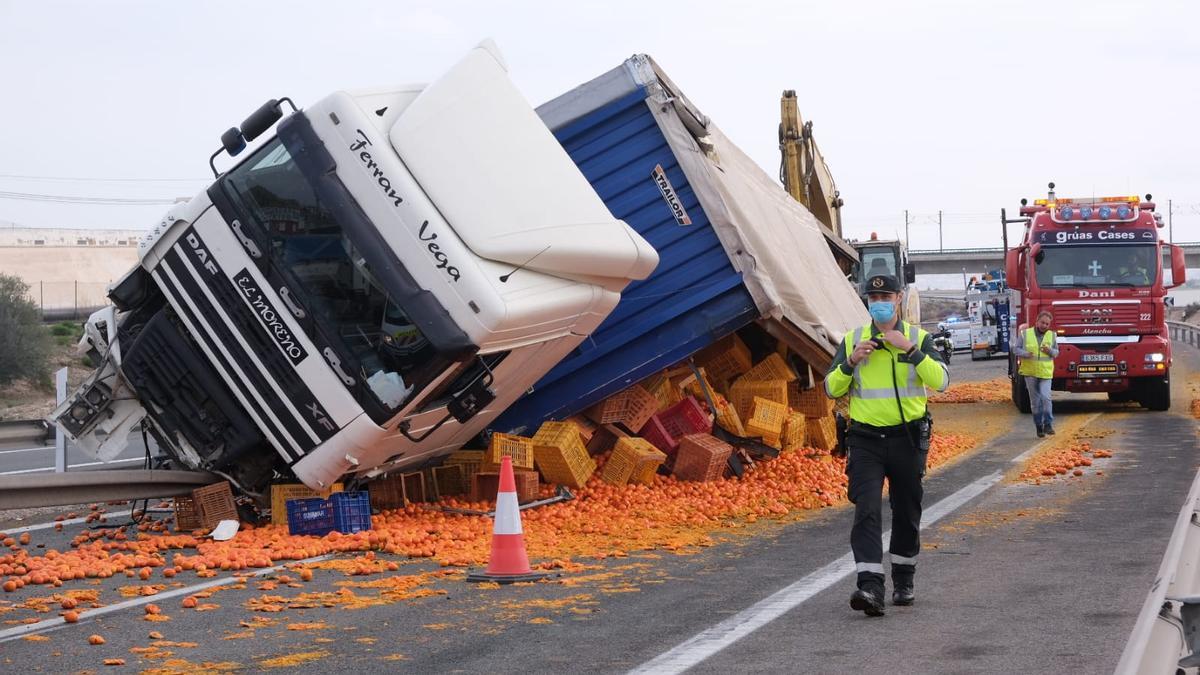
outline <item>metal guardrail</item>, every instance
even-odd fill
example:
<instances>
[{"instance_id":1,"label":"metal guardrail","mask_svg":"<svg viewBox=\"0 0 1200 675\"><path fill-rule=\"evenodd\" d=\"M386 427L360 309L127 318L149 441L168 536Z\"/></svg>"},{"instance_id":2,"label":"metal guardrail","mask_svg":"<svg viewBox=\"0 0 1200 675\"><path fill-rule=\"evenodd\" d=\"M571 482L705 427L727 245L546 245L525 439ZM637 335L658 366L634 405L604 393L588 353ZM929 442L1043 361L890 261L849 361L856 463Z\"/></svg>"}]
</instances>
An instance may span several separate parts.
<instances>
[{"instance_id":1,"label":"metal guardrail","mask_svg":"<svg viewBox=\"0 0 1200 675\"><path fill-rule=\"evenodd\" d=\"M1179 514L1160 567L1115 670L1119 674L1187 672L1183 668L1195 668L1195 651L1193 643L1198 626L1192 626L1200 598L1200 472L1198 472ZM1167 321L1171 340L1200 348L1200 326L1174 321Z\"/></svg>"},{"instance_id":2,"label":"metal guardrail","mask_svg":"<svg viewBox=\"0 0 1200 675\"><path fill-rule=\"evenodd\" d=\"M0 442L15 441L46 441L55 433L45 420L37 419L35 420L20 420L0 421Z\"/></svg>"},{"instance_id":3,"label":"metal guardrail","mask_svg":"<svg viewBox=\"0 0 1200 675\"><path fill-rule=\"evenodd\" d=\"M1190 345L1194 347L1200 348L1200 326L1182 322L1172 321L1166 321L1169 331L1169 335L1172 340L1182 342Z\"/></svg>"},{"instance_id":4,"label":"metal guardrail","mask_svg":"<svg viewBox=\"0 0 1200 675\"><path fill-rule=\"evenodd\" d=\"M1193 599L1200 590L1200 472L1198 472L1178 517L1157 575L1115 670L1117 674L1164 673L1182 672L1180 660L1188 657L1192 652L1188 634L1196 635L1188 629L1182 599Z\"/></svg>"},{"instance_id":5,"label":"metal guardrail","mask_svg":"<svg viewBox=\"0 0 1200 675\"><path fill-rule=\"evenodd\" d=\"M0 476L0 510L49 506L59 506L104 501L170 497L190 494L194 488L215 483L225 479L206 472L163 470L139 470L111 470L7 476Z\"/></svg>"}]
</instances>

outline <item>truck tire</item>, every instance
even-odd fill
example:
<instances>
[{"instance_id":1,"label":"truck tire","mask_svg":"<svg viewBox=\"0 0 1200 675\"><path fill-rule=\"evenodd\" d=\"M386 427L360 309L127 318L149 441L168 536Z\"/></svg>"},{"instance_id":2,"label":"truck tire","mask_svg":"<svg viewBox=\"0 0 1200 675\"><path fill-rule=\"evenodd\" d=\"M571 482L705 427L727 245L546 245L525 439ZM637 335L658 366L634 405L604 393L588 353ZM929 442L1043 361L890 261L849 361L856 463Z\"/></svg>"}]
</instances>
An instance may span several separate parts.
<instances>
[{"instance_id":1,"label":"truck tire","mask_svg":"<svg viewBox=\"0 0 1200 675\"><path fill-rule=\"evenodd\" d=\"M1117 392L1108 392L1107 395L1109 401L1115 403L1127 403L1133 401L1135 397L1132 389L1126 389L1128 390Z\"/></svg>"},{"instance_id":2,"label":"truck tire","mask_svg":"<svg viewBox=\"0 0 1200 675\"><path fill-rule=\"evenodd\" d=\"M1023 414L1031 414L1031 403L1028 391L1021 376L1011 377L1011 389L1012 401L1019 412Z\"/></svg>"},{"instance_id":3,"label":"truck tire","mask_svg":"<svg viewBox=\"0 0 1200 675\"><path fill-rule=\"evenodd\" d=\"M1143 407L1153 411L1167 411L1171 407L1169 378L1163 377L1154 379L1144 382L1141 391L1140 402Z\"/></svg>"}]
</instances>

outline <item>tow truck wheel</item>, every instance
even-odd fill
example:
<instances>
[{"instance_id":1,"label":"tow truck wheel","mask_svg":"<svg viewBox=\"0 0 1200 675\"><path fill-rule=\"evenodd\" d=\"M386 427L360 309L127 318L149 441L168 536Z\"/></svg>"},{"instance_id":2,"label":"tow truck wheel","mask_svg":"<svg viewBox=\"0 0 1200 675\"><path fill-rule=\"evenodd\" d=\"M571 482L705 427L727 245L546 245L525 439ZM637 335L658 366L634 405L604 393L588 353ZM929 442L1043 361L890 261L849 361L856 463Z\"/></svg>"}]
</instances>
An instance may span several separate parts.
<instances>
[{"instance_id":1,"label":"tow truck wheel","mask_svg":"<svg viewBox=\"0 0 1200 675\"><path fill-rule=\"evenodd\" d=\"M1031 404L1028 392L1023 378L1018 376L1011 378L1011 390L1013 402L1018 411L1024 414L1031 414Z\"/></svg>"},{"instance_id":2,"label":"tow truck wheel","mask_svg":"<svg viewBox=\"0 0 1200 675\"><path fill-rule=\"evenodd\" d=\"M1143 407L1153 411L1165 411L1170 409L1170 386L1168 378L1156 378L1143 384L1139 401Z\"/></svg>"}]
</instances>

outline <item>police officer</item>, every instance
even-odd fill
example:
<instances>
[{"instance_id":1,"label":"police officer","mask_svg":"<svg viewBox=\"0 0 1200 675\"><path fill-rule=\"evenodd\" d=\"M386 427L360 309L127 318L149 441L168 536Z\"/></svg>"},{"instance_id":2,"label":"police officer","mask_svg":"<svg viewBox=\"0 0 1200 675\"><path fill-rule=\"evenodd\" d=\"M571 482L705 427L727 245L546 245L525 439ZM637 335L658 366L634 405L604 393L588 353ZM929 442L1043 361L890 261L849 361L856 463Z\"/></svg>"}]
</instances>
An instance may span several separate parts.
<instances>
[{"instance_id":1,"label":"police officer","mask_svg":"<svg viewBox=\"0 0 1200 675\"><path fill-rule=\"evenodd\" d=\"M889 481L892 525L890 550L894 605L913 604L916 557L920 549L919 531L923 491L921 481L925 471L931 421L927 413L927 387L943 392L950 378L926 331L899 320L898 314L903 298L902 288L895 277L883 275L868 278L865 288L872 322L845 335L825 380L826 394L832 398L850 394L849 423L847 434L849 497L856 507L850 543L856 563L858 590L852 594L849 606L870 616L884 615L884 581L881 503L884 477Z\"/></svg>"}]
</instances>

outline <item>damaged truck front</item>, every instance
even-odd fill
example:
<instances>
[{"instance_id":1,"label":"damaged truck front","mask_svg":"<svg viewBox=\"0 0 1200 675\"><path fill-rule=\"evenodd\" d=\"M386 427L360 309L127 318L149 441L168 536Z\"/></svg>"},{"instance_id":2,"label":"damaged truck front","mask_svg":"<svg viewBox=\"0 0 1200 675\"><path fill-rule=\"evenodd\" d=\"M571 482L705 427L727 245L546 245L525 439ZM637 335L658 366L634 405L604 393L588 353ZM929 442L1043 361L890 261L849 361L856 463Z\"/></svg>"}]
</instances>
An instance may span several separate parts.
<instances>
[{"instance_id":1,"label":"damaged truck front","mask_svg":"<svg viewBox=\"0 0 1200 675\"><path fill-rule=\"evenodd\" d=\"M592 332L615 308L627 283L648 277L658 263L657 253L642 237L611 213L512 83L494 46L486 42L431 85L336 93L286 117L274 101L221 139L232 155L281 117L275 134L187 203L176 206L139 244L140 263L109 290L113 305L90 318L83 344L99 368L51 417L75 444L103 460L114 457L138 429L149 431L172 466L218 472L251 494L289 470L311 487L321 490L347 474L367 474L375 467L416 466L459 446L477 434Z\"/></svg>"}]
</instances>

